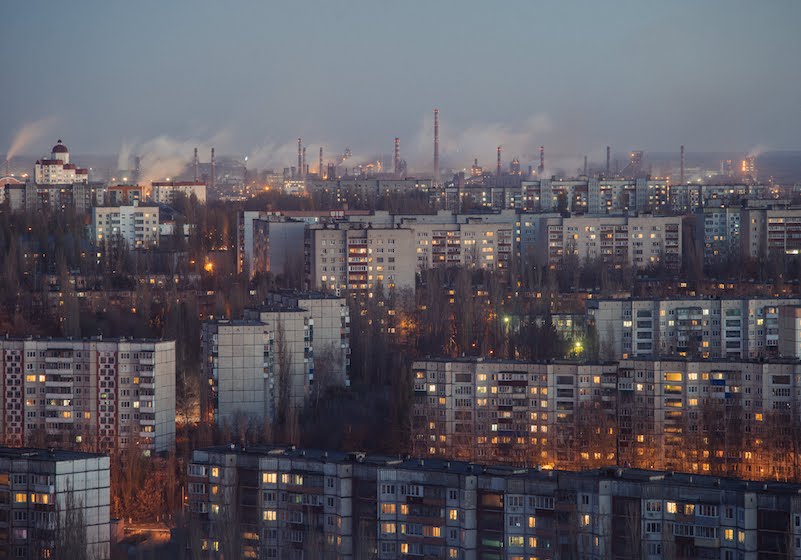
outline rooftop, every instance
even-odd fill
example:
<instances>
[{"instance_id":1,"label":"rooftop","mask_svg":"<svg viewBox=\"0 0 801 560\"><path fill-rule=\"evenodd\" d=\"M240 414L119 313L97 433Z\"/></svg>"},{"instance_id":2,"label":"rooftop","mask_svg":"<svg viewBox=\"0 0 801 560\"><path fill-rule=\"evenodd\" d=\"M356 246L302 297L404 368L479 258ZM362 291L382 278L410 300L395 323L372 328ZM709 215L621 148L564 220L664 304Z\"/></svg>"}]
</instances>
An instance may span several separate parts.
<instances>
[{"instance_id":1,"label":"rooftop","mask_svg":"<svg viewBox=\"0 0 801 560\"><path fill-rule=\"evenodd\" d=\"M801 494L801 484L741 480L704 475L618 467L612 466L577 472L544 469L540 467L526 468L501 465L489 465L435 458L423 459L356 452L329 451L310 449L298 449L294 447L262 446L240 447L232 444L200 449L195 452L244 455L258 457L277 457L319 462L340 463L350 462L409 470L417 470L435 472L446 472L463 475L476 475L499 476L532 479L558 479L561 475L586 478L611 479L634 482L666 483L697 488L720 488L733 491L776 492Z\"/></svg>"},{"instance_id":2,"label":"rooftop","mask_svg":"<svg viewBox=\"0 0 801 560\"><path fill-rule=\"evenodd\" d=\"M56 449L24 448L18 448L0 447L0 459L7 459L18 460L22 459L44 461L67 461L106 457L106 455L84 452Z\"/></svg>"}]
</instances>

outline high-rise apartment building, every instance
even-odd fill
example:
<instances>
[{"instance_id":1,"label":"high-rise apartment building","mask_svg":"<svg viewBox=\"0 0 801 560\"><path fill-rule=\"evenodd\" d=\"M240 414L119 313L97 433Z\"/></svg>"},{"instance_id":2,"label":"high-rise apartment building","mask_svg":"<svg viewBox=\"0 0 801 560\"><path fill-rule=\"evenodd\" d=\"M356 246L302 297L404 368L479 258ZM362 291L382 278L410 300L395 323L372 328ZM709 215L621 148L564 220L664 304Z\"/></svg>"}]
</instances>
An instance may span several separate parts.
<instances>
[{"instance_id":1,"label":"high-rise apartment building","mask_svg":"<svg viewBox=\"0 0 801 560\"><path fill-rule=\"evenodd\" d=\"M586 363L568 362L541 363L474 359L429 359L412 363L414 398L412 412L413 453L418 455L575 469L628 464L644 468L669 469L746 478L792 480L798 460L790 427L800 420L801 363L794 360L776 360L771 362L675 359L633 359L612 363Z\"/></svg>"},{"instance_id":2,"label":"high-rise apartment building","mask_svg":"<svg viewBox=\"0 0 801 560\"><path fill-rule=\"evenodd\" d=\"M155 206L133 206L105 207L93 207L92 212L92 220L93 240L96 246L106 248L118 241L122 242L129 248L134 249L156 247L159 243L159 208Z\"/></svg>"},{"instance_id":3,"label":"high-rise apartment building","mask_svg":"<svg viewBox=\"0 0 801 560\"><path fill-rule=\"evenodd\" d=\"M271 293L263 306L246 310L244 320L221 320L204 322L202 332L202 352L205 383L201 400L201 415L208 421L231 424L239 415L249 418L274 421L282 405L298 411L314 388L349 384L349 310L345 299L318 292L285 292Z\"/></svg>"},{"instance_id":4,"label":"high-rise apartment building","mask_svg":"<svg viewBox=\"0 0 801 560\"><path fill-rule=\"evenodd\" d=\"M801 549L801 504L795 497L801 486L776 483L758 484L701 475L611 467L576 473L530 468L516 468L438 459L415 459L298 449L217 447L195 451L189 470L189 505L192 528L189 546L206 558L241 557L280 558L452 558L458 560L539 558L548 560L569 558L634 560L644 558L772 558Z\"/></svg>"},{"instance_id":5,"label":"high-rise apartment building","mask_svg":"<svg viewBox=\"0 0 801 560\"><path fill-rule=\"evenodd\" d=\"M631 266L639 269L656 266L664 266L671 269L680 269L682 256L682 229L681 217L664 217L649 215L635 216L589 216L553 217L539 221L541 230L540 238L548 243L541 242L535 254L538 262L560 267L569 259L576 259L579 263L595 260L617 266Z\"/></svg>"},{"instance_id":6,"label":"high-rise apartment building","mask_svg":"<svg viewBox=\"0 0 801 560\"><path fill-rule=\"evenodd\" d=\"M587 301L587 312L595 324L601 355L605 360L639 356L677 356L748 359L776 355L779 338L778 323L779 307L801 304L800 298L754 298L705 298L647 299L595 299Z\"/></svg>"},{"instance_id":7,"label":"high-rise apartment building","mask_svg":"<svg viewBox=\"0 0 801 560\"><path fill-rule=\"evenodd\" d=\"M86 554L90 560L104 560L110 558L110 465L108 456L69 451L2 447L0 451L0 557L26 559L55 558L58 552L57 543L68 536L64 532L85 530ZM82 526L69 524L68 519L82 519Z\"/></svg>"},{"instance_id":8,"label":"high-rise apartment building","mask_svg":"<svg viewBox=\"0 0 801 560\"><path fill-rule=\"evenodd\" d=\"M152 182L151 198L153 202L157 203L170 205L174 203L177 196L182 195L188 200L194 196L198 203L202 204L206 204L206 183L195 181L162 181L162 182Z\"/></svg>"},{"instance_id":9,"label":"high-rise apartment building","mask_svg":"<svg viewBox=\"0 0 801 560\"><path fill-rule=\"evenodd\" d=\"M0 430L5 444L10 446L47 445L106 452L137 445L145 452L168 451L175 443L175 342L131 339L0 339L0 367L3 373L3 392L0 401L3 411L0 421Z\"/></svg>"},{"instance_id":10,"label":"high-rise apartment building","mask_svg":"<svg viewBox=\"0 0 801 560\"><path fill-rule=\"evenodd\" d=\"M374 227L370 224L335 223L308 227L306 231L306 272L309 286L334 293L358 292L369 293L381 288L385 290L414 290L415 284L416 256L413 230L405 227Z\"/></svg>"}]
</instances>

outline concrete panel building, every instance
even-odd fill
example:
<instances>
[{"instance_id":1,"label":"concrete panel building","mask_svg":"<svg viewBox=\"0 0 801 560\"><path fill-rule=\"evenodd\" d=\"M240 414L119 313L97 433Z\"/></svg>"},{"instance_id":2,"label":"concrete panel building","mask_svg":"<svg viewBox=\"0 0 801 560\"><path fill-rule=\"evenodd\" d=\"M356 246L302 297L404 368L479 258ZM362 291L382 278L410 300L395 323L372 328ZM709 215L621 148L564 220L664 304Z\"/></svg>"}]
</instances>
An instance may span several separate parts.
<instances>
[{"instance_id":1,"label":"concrete panel building","mask_svg":"<svg viewBox=\"0 0 801 560\"><path fill-rule=\"evenodd\" d=\"M154 206L134 206L102 207L96 207L92 209L92 235L95 245L99 248L107 248L117 240L124 242L131 249L144 249L159 246L159 208Z\"/></svg>"},{"instance_id":2,"label":"concrete panel building","mask_svg":"<svg viewBox=\"0 0 801 560\"><path fill-rule=\"evenodd\" d=\"M1 447L0 452L0 556L7 558L38 559L55 557L57 542L63 531L80 529L66 525L67 515L76 515L83 520L87 546L87 557L93 560L104 560L110 558L110 465L108 456L68 451Z\"/></svg>"},{"instance_id":3,"label":"concrete panel building","mask_svg":"<svg viewBox=\"0 0 801 560\"><path fill-rule=\"evenodd\" d=\"M679 298L662 300L640 299L595 299L587 301L587 312L595 324L602 358L615 359L638 356L673 356L722 357L746 359L777 355L779 340L778 312L780 307L801 304L800 298L735 298L729 299Z\"/></svg>"},{"instance_id":4,"label":"concrete panel building","mask_svg":"<svg viewBox=\"0 0 801 560\"><path fill-rule=\"evenodd\" d=\"M385 290L414 290L415 284L416 256L413 230L405 227L373 227L369 224L354 224L337 223L329 225L307 227L305 245L306 278L310 287L338 294L349 292L374 292L379 286Z\"/></svg>"},{"instance_id":5,"label":"concrete panel building","mask_svg":"<svg viewBox=\"0 0 801 560\"><path fill-rule=\"evenodd\" d=\"M17 446L36 444L106 452L138 445L146 453L165 451L173 448L175 437L175 342L131 339L7 339L0 339L0 366L3 372L3 392L0 403L4 412L0 418L0 428L6 445Z\"/></svg>"},{"instance_id":6,"label":"concrete panel building","mask_svg":"<svg viewBox=\"0 0 801 560\"><path fill-rule=\"evenodd\" d=\"M801 306L779 306L778 325L778 346L779 356L798 359L801 358Z\"/></svg>"},{"instance_id":7,"label":"concrete panel building","mask_svg":"<svg viewBox=\"0 0 801 560\"><path fill-rule=\"evenodd\" d=\"M206 204L206 184L202 182L192 181L165 181L161 182L152 182L151 198L154 203L172 205L178 195L182 195L188 200L194 196L198 203L202 204Z\"/></svg>"},{"instance_id":8,"label":"concrete panel building","mask_svg":"<svg viewBox=\"0 0 801 560\"><path fill-rule=\"evenodd\" d=\"M189 470L189 506L191 518L202 528L191 545L204 551L203 558L239 557L292 558L392 559L402 557L451 558L459 560L539 558L548 560L571 558L633 560L643 558L768 558L801 548L801 514L800 485L772 483L758 484L707 476L614 467L577 472L494 466L450 460L418 459L299 449L218 447L195 451Z\"/></svg>"},{"instance_id":9,"label":"concrete panel building","mask_svg":"<svg viewBox=\"0 0 801 560\"><path fill-rule=\"evenodd\" d=\"M285 291L270 294L264 305L245 311L244 320L204 322L202 332L202 347L204 378L201 412L203 419L220 423L231 423L238 416L260 420L274 421L283 405L298 411L315 388L333 385L347 386L349 382L349 315L347 303L343 298L317 292L301 292Z\"/></svg>"}]
</instances>

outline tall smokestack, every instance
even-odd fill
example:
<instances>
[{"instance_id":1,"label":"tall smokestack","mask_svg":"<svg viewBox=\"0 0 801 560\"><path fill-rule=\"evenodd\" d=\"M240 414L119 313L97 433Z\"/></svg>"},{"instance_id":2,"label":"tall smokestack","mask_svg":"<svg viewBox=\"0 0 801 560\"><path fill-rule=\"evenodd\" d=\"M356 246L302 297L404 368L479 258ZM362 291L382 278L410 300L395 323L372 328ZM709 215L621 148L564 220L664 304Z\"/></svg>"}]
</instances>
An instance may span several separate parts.
<instances>
[{"instance_id":1,"label":"tall smokestack","mask_svg":"<svg viewBox=\"0 0 801 560\"><path fill-rule=\"evenodd\" d=\"M496 173L496 177L500 177L501 175L501 171L502 163L501 165L502 155L502 146L498 146L497 149L497 158Z\"/></svg>"},{"instance_id":2,"label":"tall smokestack","mask_svg":"<svg viewBox=\"0 0 801 560\"><path fill-rule=\"evenodd\" d=\"M607 145L606 150L606 176L608 177L610 176L611 168L611 147Z\"/></svg>"},{"instance_id":3,"label":"tall smokestack","mask_svg":"<svg viewBox=\"0 0 801 560\"><path fill-rule=\"evenodd\" d=\"M306 156L306 147L302 147L302 167L301 178L305 178L307 173Z\"/></svg>"},{"instance_id":4,"label":"tall smokestack","mask_svg":"<svg viewBox=\"0 0 801 560\"><path fill-rule=\"evenodd\" d=\"M194 181L197 182L199 177L199 168L198 147L194 148L194 157L193 164L194 162L193 168L194 166Z\"/></svg>"},{"instance_id":5,"label":"tall smokestack","mask_svg":"<svg viewBox=\"0 0 801 560\"><path fill-rule=\"evenodd\" d=\"M540 146L539 154L540 156L540 161L538 169L538 174L541 175L544 173L545 167L545 159L544 146Z\"/></svg>"},{"instance_id":6,"label":"tall smokestack","mask_svg":"<svg viewBox=\"0 0 801 560\"><path fill-rule=\"evenodd\" d=\"M320 179L323 179L324 175L323 166L323 149L322 145L319 149L319 157L318 170L318 174Z\"/></svg>"},{"instance_id":7,"label":"tall smokestack","mask_svg":"<svg viewBox=\"0 0 801 560\"><path fill-rule=\"evenodd\" d=\"M584 157L584 161L583 172L584 176L587 176L588 170L588 159L586 154Z\"/></svg>"},{"instance_id":8,"label":"tall smokestack","mask_svg":"<svg viewBox=\"0 0 801 560\"><path fill-rule=\"evenodd\" d=\"M685 149L684 145L680 145L680 184L685 184Z\"/></svg>"},{"instance_id":9,"label":"tall smokestack","mask_svg":"<svg viewBox=\"0 0 801 560\"><path fill-rule=\"evenodd\" d=\"M303 174L302 145L302 138L299 137L298 140L297 166L297 172L299 176Z\"/></svg>"},{"instance_id":10,"label":"tall smokestack","mask_svg":"<svg viewBox=\"0 0 801 560\"><path fill-rule=\"evenodd\" d=\"M399 176L401 172L400 167L400 141L399 137L395 137L394 142L394 173Z\"/></svg>"},{"instance_id":11,"label":"tall smokestack","mask_svg":"<svg viewBox=\"0 0 801 560\"><path fill-rule=\"evenodd\" d=\"M434 112L434 183L439 185L440 179L440 170L439 147L439 130L438 115L439 111L435 107Z\"/></svg>"},{"instance_id":12,"label":"tall smokestack","mask_svg":"<svg viewBox=\"0 0 801 560\"><path fill-rule=\"evenodd\" d=\"M212 146L211 150L210 171L210 189L214 190L216 181L216 169L215 154L215 150Z\"/></svg>"}]
</instances>

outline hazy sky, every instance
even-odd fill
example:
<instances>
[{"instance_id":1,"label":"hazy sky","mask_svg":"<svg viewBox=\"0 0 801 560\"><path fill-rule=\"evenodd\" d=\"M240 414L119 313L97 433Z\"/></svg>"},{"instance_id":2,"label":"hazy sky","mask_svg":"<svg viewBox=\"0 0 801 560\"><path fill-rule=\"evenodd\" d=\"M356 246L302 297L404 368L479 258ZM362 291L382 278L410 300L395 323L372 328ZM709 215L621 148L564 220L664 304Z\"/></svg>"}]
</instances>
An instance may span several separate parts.
<instances>
[{"instance_id":1,"label":"hazy sky","mask_svg":"<svg viewBox=\"0 0 801 560\"><path fill-rule=\"evenodd\" d=\"M758 145L773 149L801 149L801 32L801 1L534 1L402 0L386 1L153 1L117 2L83 0L79 2L0 2L3 91L0 113L0 152L5 152L23 127L42 119L21 153L43 154L58 136L77 153L116 153L125 143L133 150L217 145L218 152L247 154L260 163L291 163L296 137L302 136L315 163L320 143L332 154L350 146L356 155L391 154L393 137L400 136L403 155L421 168L431 155L431 108L440 108L444 162L462 165L475 156L493 166L495 145L504 144L506 156L528 159L542 143L550 153L585 154L600 162L605 144L624 150L673 151L683 142L689 151L748 150Z\"/></svg>"}]
</instances>

